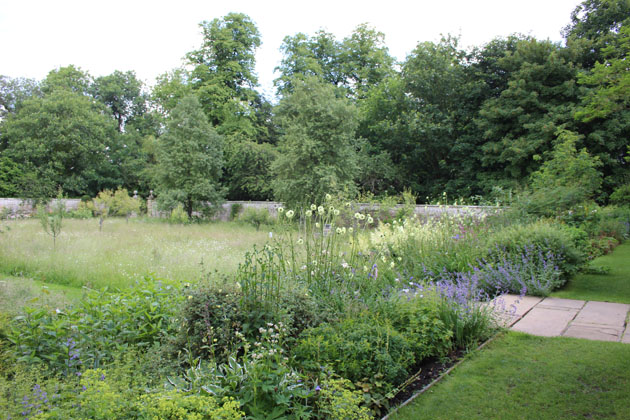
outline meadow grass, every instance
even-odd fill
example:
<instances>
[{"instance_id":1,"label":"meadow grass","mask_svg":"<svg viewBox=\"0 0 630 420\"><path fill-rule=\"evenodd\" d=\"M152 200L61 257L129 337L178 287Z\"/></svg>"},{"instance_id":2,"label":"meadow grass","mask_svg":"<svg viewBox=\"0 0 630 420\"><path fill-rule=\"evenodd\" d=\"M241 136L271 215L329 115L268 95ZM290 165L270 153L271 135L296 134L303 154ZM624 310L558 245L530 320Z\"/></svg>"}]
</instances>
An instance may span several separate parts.
<instances>
[{"instance_id":1,"label":"meadow grass","mask_svg":"<svg viewBox=\"0 0 630 420\"><path fill-rule=\"evenodd\" d=\"M19 313L24 306L35 307L39 307L43 306L55 308L61 308L77 302L84 296L85 290L75 287L53 284L49 284L34 280L29 278L0 275L0 314L14 315Z\"/></svg>"},{"instance_id":2,"label":"meadow grass","mask_svg":"<svg viewBox=\"0 0 630 420\"><path fill-rule=\"evenodd\" d=\"M630 345L619 343L600 342L560 337L556 338L536 337L514 332L509 332L480 351L470 355L468 360L456 369L452 374L391 416L390 420L455 419L522 419L545 420L585 418L628 419L628 405L630 401L630 371L627 367L627 362L630 358Z\"/></svg>"},{"instance_id":3,"label":"meadow grass","mask_svg":"<svg viewBox=\"0 0 630 420\"><path fill-rule=\"evenodd\" d=\"M160 222L139 220L107 219L100 233L97 219L80 220L65 219L61 233L54 248L52 238L44 232L38 220L23 220L6 223L7 229L0 237L0 272L6 275L29 277L39 281L78 287L86 286L91 288L112 287L124 287L152 272L157 277L186 281L193 283L206 276L214 274L231 274L236 270L245 252L255 244L263 243L267 238L267 232L257 232L253 227L234 223L220 223L177 225Z\"/></svg>"},{"instance_id":4,"label":"meadow grass","mask_svg":"<svg viewBox=\"0 0 630 420\"><path fill-rule=\"evenodd\" d=\"M594 301L602 301L622 303L630 303L630 243L626 243L617 247L612 253L595 259L591 262L594 267L610 267L610 272L603 274L593 274L579 273L570 280L564 288L553 293L553 297Z\"/></svg>"}]
</instances>

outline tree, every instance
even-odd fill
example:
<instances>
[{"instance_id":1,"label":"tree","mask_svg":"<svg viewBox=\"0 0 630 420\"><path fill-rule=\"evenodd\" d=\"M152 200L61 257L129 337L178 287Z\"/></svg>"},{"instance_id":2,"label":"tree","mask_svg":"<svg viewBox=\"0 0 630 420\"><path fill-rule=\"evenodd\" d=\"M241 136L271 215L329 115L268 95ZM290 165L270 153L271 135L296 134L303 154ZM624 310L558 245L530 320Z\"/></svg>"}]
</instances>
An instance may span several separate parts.
<instances>
[{"instance_id":1,"label":"tree","mask_svg":"<svg viewBox=\"0 0 630 420\"><path fill-rule=\"evenodd\" d=\"M292 204L308 202L321 202L326 193L345 193L352 196L356 191L354 181L359 172L354 137L357 126L357 110L346 98L336 96L336 88L314 77L308 77L303 81L297 82L293 93L283 99L279 104L278 115L283 133L279 141L278 157L272 166L272 170L276 178L272 184L275 197L280 200Z\"/></svg>"},{"instance_id":2,"label":"tree","mask_svg":"<svg viewBox=\"0 0 630 420\"><path fill-rule=\"evenodd\" d=\"M142 93L142 82L136 78L135 72L131 71L123 72L117 70L110 75L96 78L91 86L91 90L94 97L105 104L111 111L118 124L118 131L123 133L126 122L131 119L142 116L146 110L146 97Z\"/></svg>"},{"instance_id":3,"label":"tree","mask_svg":"<svg viewBox=\"0 0 630 420\"><path fill-rule=\"evenodd\" d=\"M192 87L199 99L205 112L213 126L218 126L224 122L226 115L231 115L236 107L243 118L250 118L249 108L257 94L253 89L258 83L255 71L255 50L261 43L259 31L251 19L246 15L238 13L230 13L222 19L215 19L209 22L205 21L200 24L203 32L203 43L200 49L187 53L187 60L193 68L191 74ZM229 108L226 113L225 107Z\"/></svg>"},{"instance_id":4,"label":"tree","mask_svg":"<svg viewBox=\"0 0 630 420\"><path fill-rule=\"evenodd\" d=\"M514 53L509 52L497 62L509 75L508 86L495 98L490 98L484 102L476 122L483 135L482 155L481 160L486 172L493 173L494 181L513 182L520 182L536 171L552 149L556 131L560 128L572 129L573 113L579 98L576 80L576 68L571 62L570 52L549 41L538 41L534 39L526 39L518 42Z\"/></svg>"},{"instance_id":5,"label":"tree","mask_svg":"<svg viewBox=\"0 0 630 420\"><path fill-rule=\"evenodd\" d=\"M181 203L190 218L193 211L199 209L203 210L210 209L206 204L210 204L215 210L223 200L224 192L219 183L223 165L223 145L222 139L210 125L196 96L190 95L183 98L180 104L173 109L164 135L160 137L158 144L158 160L156 170L159 198L162 203Z\"/></svg>"},{"instance_id":6,"label":"tree","mask_svg":"<svg viewBox=\"0 0 630 420\"><path fill-rule=\"evenodd\" d=\"M465 53L458 48L456 39L448 37L437 43L427 42L418 44L402 66L402 74L388 78L371 91L361 105L362 116L359 134L369 141L372 169L380 167L380 173L387 174L388 160L396 172L387 176L393 180L390 187L400 192L409 187L414 194L422 197L440 194L448 181L458 174L464 164L451 158L451 153L457 142L463 135L473 116L466 103L469 88L464 65ZM367 187L371 184L363 181Z\"/></svg>"},{"instance_id":7,"label":"tree","mask_svg":"<svg viewBox=\"0 0 630 420\"><path fill-rule=\"evenodd\" d=\"M6 76L0 75L0 121L9 114L13 114L17 112L22 102L35 96L41 96L41 93L38 82L33 79L21 78L11 78Z\"/></svg>"},{"instance_id":8,"label":"tree","mask_svg":"<svg viewBox=\"0 0 630 420\"><path fill-rule=\"evenodd\" d=\"M91 76L88 73L73 65L69 65L55 70L52 70L42 82L41 89L44 94L49 94L54 91L60 89L68 90L78 94L87 96L90 95L92 80Z\"/></svg>"},{"instance_id":9,"label":"tree","mask_svg":"<svg viewBox=\"0 0 630 420\"><path fill-rule=\"evenodd\" d=\"M360 24L351 35L340 42L336 40L333 34L320 30L310 37L302 33L285 37L281 49L284 55L280 65L276 69L281 75L273 82L279 94L290 94L294 88L295 80L302 80L307 77L316 76L335 86L344 88L349 98L357 99L364 99L368 90L377 85L393 72L393 60L384 44L384 34L373 29L366 24Z\"/></svg>"},{"instance_id":10,"label":"tree","mask_svg":"<svg viewBox=\"0 0 630 420\"><path fill-rule=\"evenodd\" d=\"M32 180L42 188L28 188L48 193L60 187L70 196L93 195L104 188L119 184L116 174L116 169L110 159L109 153L117 134L113 120L109 118L103 108L87 97L66 89L57 89L41 98L35 98L25 101L17 113L9 116L2 126L3 132L3 147L2 154L25 168L24 172L33 173Z\"/></svg>"},{"instance_id":11,"label":"tree","mask_svg":"<svg viewBox=\"0 0 630 420\"><path fill-rule=\"evenodd\" d=\"M568 47L577 51L579 55L579 62L583 68L590 69L598 62L603 63L604 51L617 36L622 26L630 24L630 0L585 0L575 8L571 14L571 23L562 30Z\"/></svg>"},{"instance_id":12,"label":"tree","mask_svg":"<svg viewBox=\"0 0 630 420\"><path fill-rule=\"evenodd\" d=\"M561 129L557 133L557 143L554 148L549 159L542 164L539 170L533 173L531 177L531 185L533 192L530 198L528 210L533 213L548 216L556 215L560 212L570 210L576 207L594 199L602 184L602 174L598 169L601 165L600 160L596 157L591 156L585 148L578 151L576 145L580 138L579 134Z\"/></svg>"}]
</instances>

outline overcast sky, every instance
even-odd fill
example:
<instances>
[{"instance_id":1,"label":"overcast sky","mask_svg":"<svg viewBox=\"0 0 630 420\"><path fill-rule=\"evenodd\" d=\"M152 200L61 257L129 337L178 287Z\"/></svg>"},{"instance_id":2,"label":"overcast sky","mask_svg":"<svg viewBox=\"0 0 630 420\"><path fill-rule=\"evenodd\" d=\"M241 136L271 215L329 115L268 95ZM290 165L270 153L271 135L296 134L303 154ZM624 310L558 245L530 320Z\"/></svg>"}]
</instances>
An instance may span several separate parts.
<instances>
[{"instance_id":1,"label":"overcast sky","mask_svg":"<svg viewBox=\"0 0 630 420\"><path fill-rule=\"evenodd\" d=\"M182 0L176 1L146 0L0 0L0 74L15 77L44 78L51 69L73 64L95 76L107 75L116 70L134 70L140 79L152 85L156 76L181 65L181 57L201 44L201 35L198 25L201 21L219 18L230 12L241 12L250 16L261 33L262 45L257 52L257 70L262 90L269 96L273 93L272 81L276 77L273 73L281 58L279 48L284 37L299 32L310 34L321 28L335 34L339 40L349 35L357 25L366 22L383 33L391 54L400 60L404 59L420 41L439 41L440 34L460 35L462 46L480 46L497 36L504 36L517 32L555 41L563 41L559 31L570 21L570 12L582 1L576 0L407 0L357 1L333 0L303 1L267 0Z\"/></svg>"}]
</instances>

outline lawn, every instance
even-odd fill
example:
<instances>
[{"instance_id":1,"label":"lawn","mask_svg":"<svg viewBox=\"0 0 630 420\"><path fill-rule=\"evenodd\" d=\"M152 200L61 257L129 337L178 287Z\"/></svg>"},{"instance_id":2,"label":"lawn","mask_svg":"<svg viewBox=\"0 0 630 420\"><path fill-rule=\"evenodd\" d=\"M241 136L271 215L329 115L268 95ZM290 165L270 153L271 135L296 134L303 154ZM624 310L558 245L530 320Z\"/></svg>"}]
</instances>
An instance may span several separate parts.
<instances>
[{"instance_id":1,"label":"lawn","mask_svg":"<svg viewBox=\"0 0 630 420\"><path fill-rule=\"evenodd\" d=\"M453 371L453 373L390 418L394 420L447 419L528 419L545 420L588 418L628 419L630 403L630 370L627 365L630 358L630 345L565 338L545 338L510 332L479 351L470 355L468 360Z\"/></svg>"},{"instance_id":2,"label":"lawn","mask_svg":"<svg viewBox=\"0 0 630 420\"><path fill-rule=\"evenodd\" d=\"M106 287L124 287L152 272L158 277L193 282L209 274L229 274L235 271L245 252L255 244L262 244L267 238L268 232L258 232L252 227L234 223L218 223L179 225L139 220L109 219L104 222L103 230L99 232L97 219L79 220L65 218L61 233L54 248L52 238L45 233L37 220L24 220L5 223L6 230L0 237L0 273L11 276L22 276L45 282L77 287L86 286L95 288Z\"/></svg>"},{"instance_id":3,"label":"lawn","mask_svg":"<svg viewBox=\"0 0 630 420\"><path fill-rule=\"evenodd\" d=\"M619 246L610 254L597 258L591 262L594 267L609 267L611 272L604 274L588 274L580 273L570 280L564 288L553 293L552 296L561 298L585 300L590 301L602 301L622 303L630 303L630 243L627 242Z\"/></svg>"}]
</instances>

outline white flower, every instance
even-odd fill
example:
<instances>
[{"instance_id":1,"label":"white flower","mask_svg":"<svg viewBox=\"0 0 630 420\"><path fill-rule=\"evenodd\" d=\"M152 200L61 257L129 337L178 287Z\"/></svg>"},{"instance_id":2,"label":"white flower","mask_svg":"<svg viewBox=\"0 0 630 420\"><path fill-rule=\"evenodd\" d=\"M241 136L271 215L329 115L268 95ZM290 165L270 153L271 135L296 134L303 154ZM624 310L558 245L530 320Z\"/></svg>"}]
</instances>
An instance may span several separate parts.
<instances>
[{"instance_id":1,"label":"white flower","mask_svg":"<svg viewBox=\"0 0 630 420\"><path fill-rule=\"evenodd\" d=\"M343 268L348 268L349 266L350 265L346 262L344 261L346 260L342 260L342 264L341 264Z\"/></svg>"},{"instance_id":2,"label":"white flower","mask_svg":"<svg viewBox=\"0 0 630 420\"><path fill-rule=\"evenodd\" d=\"M314 204L311 204L310 208L313 212L314 211L317 209L317 206Z\"/></svg>"},{"instance_id":3,"label":"white flower","mask_svg":"<svg viewBox=\"0 0 630 420\"><path fill-rule=\"evenodd\" d=\"M307 217L311 217L312 216L312 212L311 210L307 210L305 213L306 218Z\"/></svg>"},{"instance_id":4,"label":"white flower","mask_svg":"<svg viewBox=\"0 0 630 420\"><path fill-rule=\"evenodd\" d=\"M374 221L372 217L368 217L367 222L368 224L372 224Z\"/></svg>"},{"instance_id":5,"label":"white flower","mask_svg":"<svg viewBox=\"0 0 630 420\"><path fill-rule=\"evenodd\" d=\"M338 234L342 234L342 230L339 226L337 229L336 227L336 233Z\"/></svg>"},{"instance_id":6,"label":"white flower","mask_svg":"<svg viewBox=\"0 0 630 420\"><path fill-rule=\"evenodd\" d=\"M335 210L333 212L335 216L339 215L340 213L341 212L337 209L333 209Z\"/></svg>"},{"instance_id":7,"label":"white flower","mask_svg":"<svg viewBox=\"0 0 630 420\"><path fill-rule=\"evenodd\" d=\"M393 261L390 263L390 267L393 269L395 267L395 263Z\"/></svg>"},{"instance_id":8,"label":"white flower","mask_svg":"<svg viewBox=\"0 0 630 420\"><path fill-rule=\"evenodd\" d=\"M288 212L287 210L286 217L290 219L294 216L294 212L293 210L289 210Z\"/></svg>"},{"instance_id":9,"label":"white flower","mask_svg":"<svg viewBox=\"0 0 630 420\"><path fill-rule=\"evenodd\" d=\"M348 230L349 233L353 233L353 228L351 227L349 227Z\"/></svg>"},{"instance_id":10,"label":"white flower","mask_svg":"<svg viewBox=\"0 0 630 420\"><path fill-rule=\"evenodd\" d=\"M318 222L317 221L315 225L317 229L318 228L320 227L320 223Z\"/></svg>"},{"instance_id":11,"label":"white flower","mask_svg":"<svg viewBox=\"0 0 630 420\"><path fill-rule=\"evenodd\" d=\"M323 206L320 206L317 208L318 212L318 213L322 214L326 211L325 210Z\"/></svg>"},{"instance_id":12,"label":"white flower","mask_svg":"<svg viewBox=\"0 0 630 420\"><path fill-rule=\"evenodd\" d=\"M354 217L356 218L354 219L359 219L361 218L361 214L357 212L358 213L355 213Z\"/></svg>"},{"instance_id":13,"label":"white flower","mask_svg":"<svg viewBox=\"0 0 630 420\"><path fill-rule=\"evenodd\" d=\"M332 198L333 197L329 194L326 194L325 197L326 201L330 201Z\"/></svg>"},{"instance_id":14,"label":"white flower","mask_svg":"<svg viewBox=\"0 0 630 420\"><path fill-rule=\"evenodd\" d=\"M277 213L282 213L284 212L284 208L283 207L279 207L277 211L279 212Z\"/></svg>"},{"instance_id":15,"label":"white flower","mask_svg":"<svg viewBox=\"0 0 630 420\"><path fill-rule=\"evenodd\" d=\"M302 238L299 238L297 241L297 243L301 245L302 243L303 245L303 241L304 242Z\"/></svg>"},{"instance_id":16,"label":"white flower","mask_svg":"<svg viewBox=\"0 0 630 420\"><path fill-rule=\"evenodd\" d=\"M363 220L367 217L363 214L360 214L359 217L360 220Z\"/></svg>"}]
</instances>

